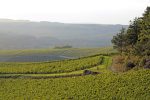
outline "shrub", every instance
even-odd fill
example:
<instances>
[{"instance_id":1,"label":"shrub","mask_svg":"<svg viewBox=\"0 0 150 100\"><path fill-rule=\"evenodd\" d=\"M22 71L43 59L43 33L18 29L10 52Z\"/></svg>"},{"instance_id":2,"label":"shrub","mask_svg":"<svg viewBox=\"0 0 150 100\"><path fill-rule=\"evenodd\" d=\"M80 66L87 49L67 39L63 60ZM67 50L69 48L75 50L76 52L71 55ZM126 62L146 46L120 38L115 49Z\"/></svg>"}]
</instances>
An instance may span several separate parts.
<instances>
[{"instance_id":1,"label":"shrub","mask_svg":"<svg viewBox=\"0 0 150 100\"><path fill-rule=\"evenodd\" d=\"M120 63L120 64L124 63L125 58L124 57L119 55L120 56L115 56L113 59L113 63L117 63L116 64Z\"/></svg>"},{"instance_id":2,"label":"shrub","mask_svg":"<svg viewBox=\"0 0 150 100\"><path fill-rule=\"evenodd\" d=\"M119 55L117 57L116 55L113 59L113 63L112 67L114 71L121 72L123 72L131 69L134 68L134 67L139 65L139 57L137 56L129 56L121 55L123 56Z\"/></svg>"},{"instance_id":3,"label":"shrub","mask_svg":"<svg viewBox=\"0 0 150 100\"><path fill-rule=\"evenodd\" d=\"M117 55L119 56L114 56L113 59L112 68L111 69L116 72L122 72L126 71L126 68L124 66L125 57L123 56Z\"/></svg>"}]
</instances>

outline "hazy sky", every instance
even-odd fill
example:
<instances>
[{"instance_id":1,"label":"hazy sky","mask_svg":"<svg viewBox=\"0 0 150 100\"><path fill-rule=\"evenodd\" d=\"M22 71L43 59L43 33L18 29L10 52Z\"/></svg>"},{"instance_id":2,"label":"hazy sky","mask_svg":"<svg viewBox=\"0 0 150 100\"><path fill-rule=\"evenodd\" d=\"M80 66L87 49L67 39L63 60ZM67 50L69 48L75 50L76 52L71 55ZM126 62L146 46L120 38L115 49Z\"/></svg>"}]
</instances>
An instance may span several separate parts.
<instances>
[{"instance_id":1,"label":"hazy sky","mask_svg":"<svg viewBox=\"0 0 150 100\"><path fill-rule=\"evenodd\" d=\"M48 21L55 22L74 23L90 23L109 24L128 24L130 19L131 20L137 16L141 16L144 11L150 2L150 0L0 0L0 18L20 19L30 20L37 21Z\"/></svg>"}]
</instances>

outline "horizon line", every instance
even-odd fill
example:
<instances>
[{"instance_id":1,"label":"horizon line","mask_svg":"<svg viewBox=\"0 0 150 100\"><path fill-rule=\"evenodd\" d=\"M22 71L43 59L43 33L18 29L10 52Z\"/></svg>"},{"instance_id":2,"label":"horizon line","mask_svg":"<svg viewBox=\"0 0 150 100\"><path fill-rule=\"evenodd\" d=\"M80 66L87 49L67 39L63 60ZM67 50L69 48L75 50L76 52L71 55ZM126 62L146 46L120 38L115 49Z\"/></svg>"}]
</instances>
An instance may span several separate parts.
<instances>
[{"instance_id":1,"label":"horizon line","mask_svg":"<svg viewBox=\"0 0 150 100\"><path fill-rule=\"evenodd\" d=\"M61 22L57 21L59 22L55 21L43 20L37 21L39 20L35 20L23 19L18 19L4 18L0 18L0 22L8 22L6 21L10 22L8 21L12 22L10 21L14 22L12 21L17 22L40 22L38 23L42 22L53 23L68 24L91 24L95 25L93 24L98 25L129 25L127 24L119 24L121 23L117 24L119 23L113 24L109 23L111 24L101 23L96 23L92 22L94 23L88 22Z\"/></svg>"}]
</instances>

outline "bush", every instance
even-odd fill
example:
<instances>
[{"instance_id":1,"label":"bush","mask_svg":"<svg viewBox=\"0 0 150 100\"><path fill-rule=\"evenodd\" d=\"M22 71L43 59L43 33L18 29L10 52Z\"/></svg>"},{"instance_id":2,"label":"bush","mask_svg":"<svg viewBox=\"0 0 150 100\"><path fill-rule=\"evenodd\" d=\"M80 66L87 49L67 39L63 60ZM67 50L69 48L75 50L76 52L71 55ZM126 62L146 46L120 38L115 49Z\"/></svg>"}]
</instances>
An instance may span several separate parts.
<instances>
[{"instance_id":1,"label":"bush","mask_svg":"<svg viewBox=\"0 0 150 100\"><path fill-rule=\"evenodd\" d=\"M133 68L136 66L138 66L139 62L139 57L137 56L129 56L121 55L123 56L118 55L120 56L115 56L113 59L113 63L112 67L113 71L120 72L124 72Z\"/></svg>"},{"instance_id":2,"label":"bush","mask_svg":"<svg viewBox=\"0 0 150 100\"><path fill-rule=\"evenodd\" d=\"M113 61L112 65L111 70L117 72L122 72L126 71L126 68L124 66L125 57L123 56L117 55L119 56L115 56L113 57Z\"/></svg>"},{"instance_id":3,"label":"bush","mask_svg":"<svg viewBox=\"0 0 150 100\"><path fill-rule=\"evenodd\" d=\"M120 63L120 64L124 63L125 58L123 57L125 56L119 56L121 55L113 57L113 63L117 64Z\"/></svg>"}]
</instances>

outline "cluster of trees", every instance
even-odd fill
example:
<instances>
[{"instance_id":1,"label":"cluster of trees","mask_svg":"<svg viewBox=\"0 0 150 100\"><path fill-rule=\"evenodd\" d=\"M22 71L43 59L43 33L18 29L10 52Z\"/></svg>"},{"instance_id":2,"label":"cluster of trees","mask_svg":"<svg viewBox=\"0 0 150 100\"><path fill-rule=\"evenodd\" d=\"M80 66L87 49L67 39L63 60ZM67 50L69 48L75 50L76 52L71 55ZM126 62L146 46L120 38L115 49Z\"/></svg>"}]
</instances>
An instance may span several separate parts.
<instances>
[{"instance_id":1,"label":"cluster of trees","mask_svg":"<svg viewBox=\"0 0 150 100\"><path fill-rule=\"evenodd\" d=\"M66 46L57 46L53 48L58 49L63 49L68 48L72 48L72 46L68 45L64 45Z\"/></svg>"},{"instance_id":2,"label":"cluster of trees","mask_svg":"<svg viewBox=\"0 0 150 100\"><path fill-rule=\"evenodd\" d=\"M147 7L147 8L144 13L142 17L138 18L136 18L132 21L130 21L130 25L129 25L128 29L122 28L120 32L115 36L113 37L112 42L114 44L114 48L115 48L122 54L142 57L146 57L149 58L150 56L150 7Z\"/></svg>"},{"instance_id":3,"label":"cluster of trees","mask_svg":"<svg viewBox=\"0 0 150 100\"><path fill-rule=\"evenodd\" d=\"M150 56L150 7L147 7L146 11L145 12L142 17L138 18L136 18L132 21L130 21L130 24L127 30L124 28L121 29L120 33L119 33L115 36L113 37L112 42L114 44L114 48L116 48L120 53L124 53L136 55L143 56Z\"/></svg>"}]
</instances>

